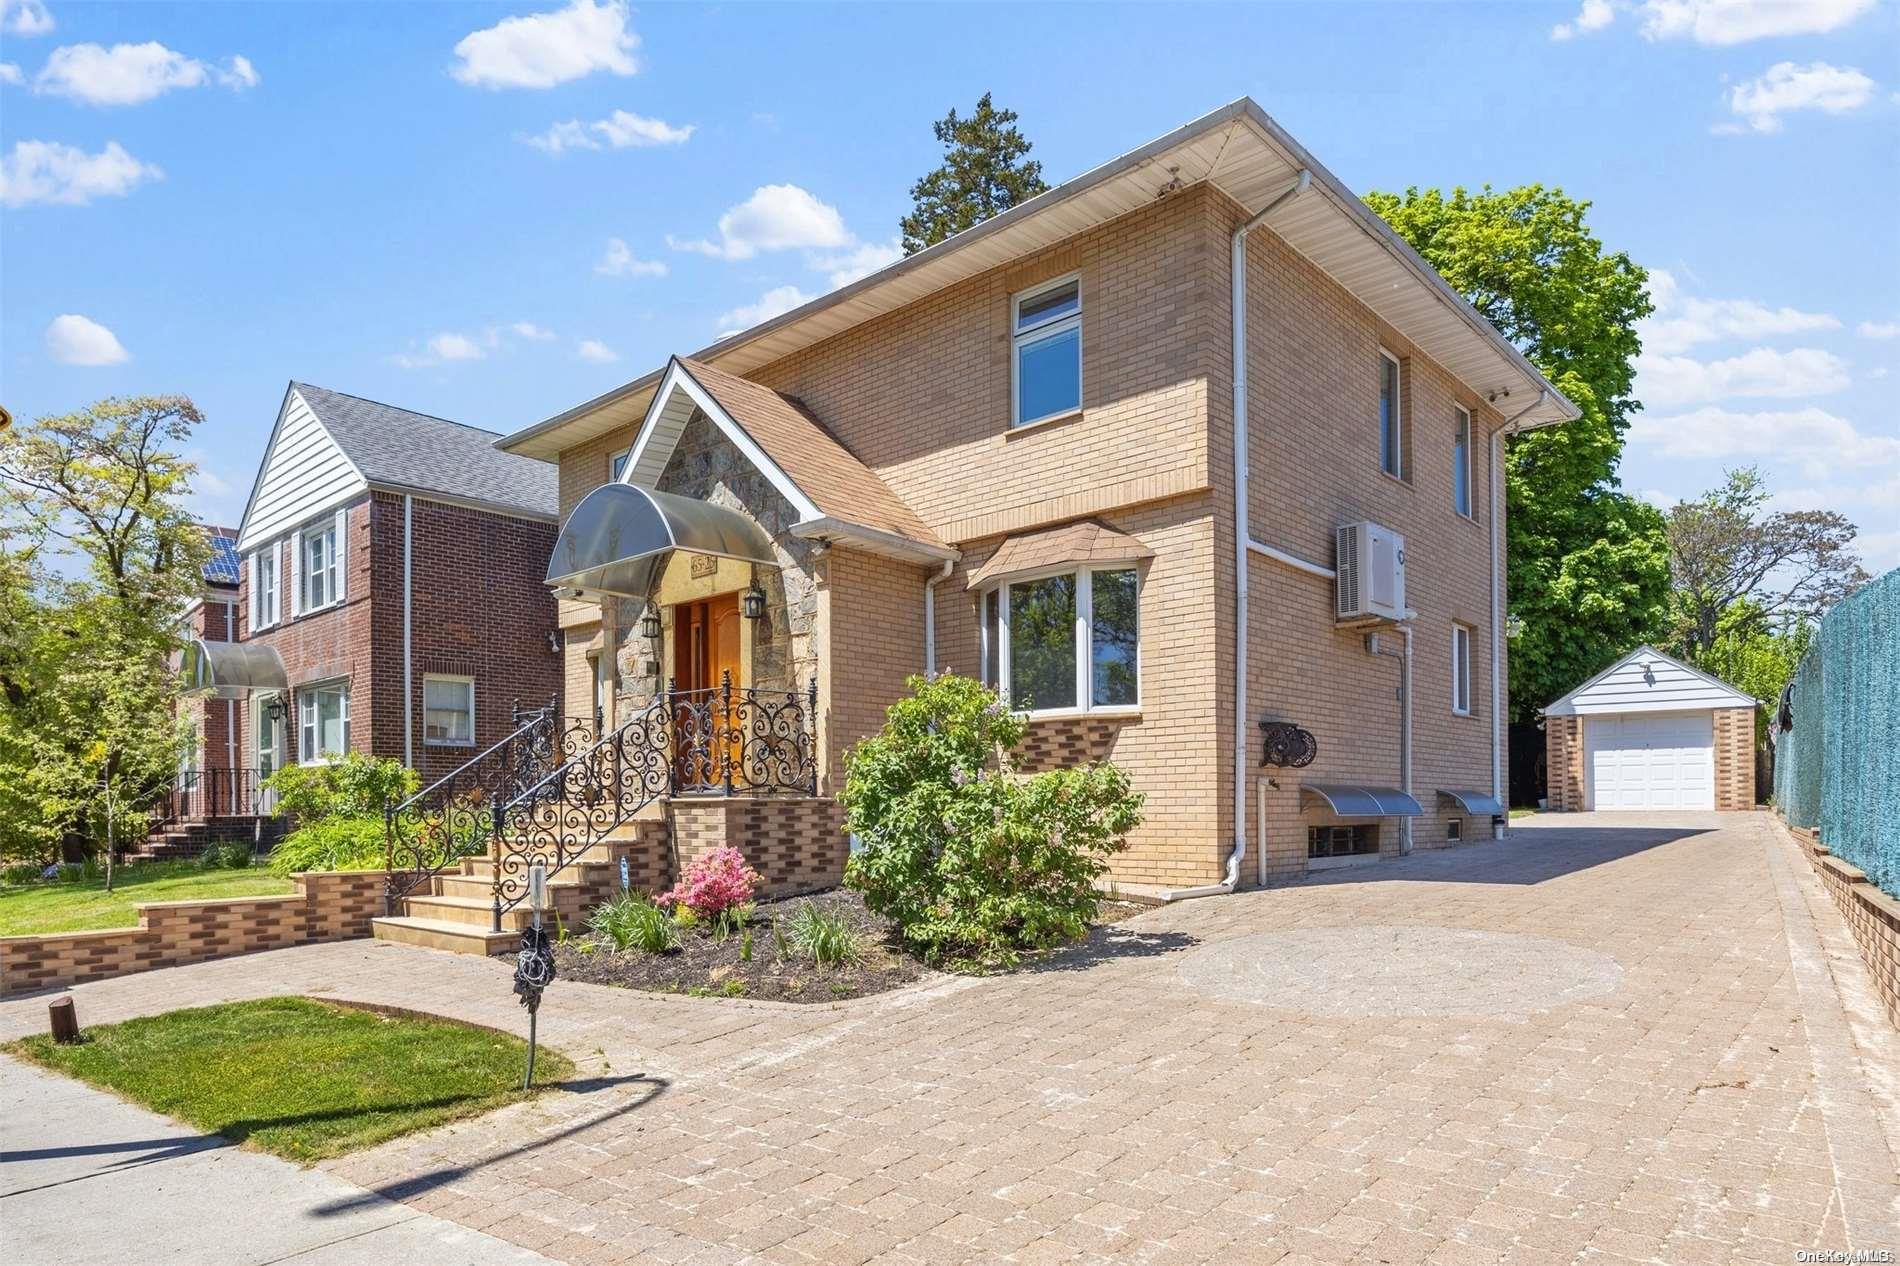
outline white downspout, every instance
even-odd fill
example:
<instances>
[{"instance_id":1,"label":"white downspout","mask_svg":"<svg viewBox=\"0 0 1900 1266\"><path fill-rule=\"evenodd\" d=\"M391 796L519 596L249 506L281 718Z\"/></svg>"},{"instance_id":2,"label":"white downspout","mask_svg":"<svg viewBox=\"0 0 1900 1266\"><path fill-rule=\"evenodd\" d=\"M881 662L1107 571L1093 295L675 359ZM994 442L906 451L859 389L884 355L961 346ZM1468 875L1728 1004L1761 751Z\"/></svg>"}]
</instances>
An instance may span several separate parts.
<instances>
[{"instance_id":1,"label":"white downspout","mask_svg":"<svg viewBox=\"0 0 1900 1266\"><path fill-rule=\"evenodd\" d=\"M1413 629L1409 622L1399 626L1404 642L1402 668L1401 759L1401 790L1415 799L1413 788ZM1413 848L1413 818L1404 816L1400 821L1400 854L1409 854Z\"/></svg>"},{"instance_id":2,"label":"white downspout","mask_svg":"<svg viewBox=\"0 0 1900 1266\"><path fill-rule=\"evenodd\" d=\"M1233 419L1234 555L1236 575L1235 704L1235 737L1233 805L1234 821L1233 845L1221 883L1165 891L1163 899L1172 900L1231 893L1239 882L1240 867L1246 851L1246 786L1249 764L1247 673L1249 523L1248 518L1248 476L1245 240L1281 206L1307 190L1312 180L1310 170L1301 168L1294 183L1233 232L1230 247Z\"/></svg>"},{"instance_id":3,"label":"white downspout","mask_svg":"<svg viewBox=\"0 0 1900 1266\"><path fill-rule=\"evenodd\" d=\"M1503 674L1501 669L1504 586L1501 571L1503 518L1502 471L1506 438L1514 432L1516 422L1548 399L1548 390L1540 387L1536 400L1506 420L1493 432L1489 457L1489 495L1490 515L1489 552L1491 591L1490 629L1492 784L1492 796L1505 810L1505 826L1494 826L1493 838L1508 837L1509 806L1505 803Z\"/></svg>"},{"instance_id":4,"label":"white downspout","mask_svg":"<svg viewBox=\"0 0 1900 1266\"><path fill-rule=\"evenodd\" d=\"M950 576L956 564L956 558L948 558L943 561L941 570L924 581L923 607L925 640L925 676L934 676L936 672L936 641L934 592L936 585Z\"/></svg>"},{"instance_id":5,"label":"white downspout","mask_svg":"<svg viewBox=\"0 0 1900 1266\"><path fill-rule=\"evenodd\" d=\"M403 560L403 684L404 764L413 768L413 723L412 586L412 554L413 498L406 493L403 500L404 514Z\"/></svg>"}]
</instances>

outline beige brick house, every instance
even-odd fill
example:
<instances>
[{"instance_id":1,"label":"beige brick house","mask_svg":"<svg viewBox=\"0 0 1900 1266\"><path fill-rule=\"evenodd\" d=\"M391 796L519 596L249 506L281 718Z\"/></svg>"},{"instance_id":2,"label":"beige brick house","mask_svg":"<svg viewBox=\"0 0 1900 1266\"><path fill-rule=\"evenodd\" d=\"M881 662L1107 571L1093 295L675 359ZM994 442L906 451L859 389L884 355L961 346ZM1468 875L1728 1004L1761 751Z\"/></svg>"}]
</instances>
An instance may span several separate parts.
<instances>
[{"instance_id":1,"label":"beige brick house","mask_svg":"<svg viewBox=\"0 0 1900 1266\"><path fill-rule=\"evenodd\" d=\"M1577 411L1406 245L1252 101L1242 99L923 252L503 439L501 449L558 465L563 534L548 574L559 595L568 710L627 722L657 691L735 685L795 695L816 682L819 792L838 789L844 750L876 727L908 675L934 669L983 676L1029 714L1031 765L1113 759L1147 792L1147 820L1115 867L1118 882L1177 893L1260 883L1490 833L1502 791L1502 436L1570 419Z\"/></svg>"}]
</instances>

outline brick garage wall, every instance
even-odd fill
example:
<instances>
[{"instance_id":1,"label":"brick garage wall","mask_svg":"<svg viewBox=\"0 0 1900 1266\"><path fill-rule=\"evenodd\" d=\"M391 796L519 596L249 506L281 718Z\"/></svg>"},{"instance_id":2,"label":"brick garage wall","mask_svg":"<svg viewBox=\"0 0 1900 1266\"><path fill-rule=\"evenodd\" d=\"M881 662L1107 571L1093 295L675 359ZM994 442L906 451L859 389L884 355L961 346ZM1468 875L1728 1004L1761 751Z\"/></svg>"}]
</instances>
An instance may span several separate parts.
<instances>
[{"instance_id":1,"label":"brick garage wall","mask_svg":"<svg viewBox=\"0 0 1900 1266\"><path fill-rule=\"evenodd\" d=\"M842 806L829 797L735 798L681 798L668 801L668 820L671 832L676 876L702 854L726 845L734 846L765 880L763 896L772 899L836 886L840 882L849 850Z\"/></svg>"},{"instance_id":2,"label":"brick garage wall","mask_svg":"<svg viewBox=\"0 0 1900 1266\"><path fill-rule=\"evenodd\" d=\"M1813 830L1790 828L1791 833L1809 858L1828 893L1841 912L1869 970L1876 990L1895 1025L1900 1027L1900 902L1875 887L1860 869L1832 855Z\"/></svg>"},{"instance_id":3,"label":"brick garage wall","mask_svg":"<svg viewBox=\"0 0 1900 1266\"><path fill-rule=\"evenodd\" d=\"M143 971L301 944L369 936L372 919L382 914L384 874L377 871L309 873L292 877L297 891L287 895L204 901L149 903L138 905L140 924L136 928L0 938L0 996L56 988Z\"/></svg>"},{"instance_id":4,"label":"brick garage wall","mask_svg":"<svg viewBox=\"0 0 1900 1266\"><path fill-rule=\"evenodd\" d=\"M1718 810L1752 810L1756 803L1756 710L1752 708L1723 708L1713 710L1715 806Z\"/></svg>"},{"instance_id":5,"label":"brick garage wall","mask_svg":"<svg viewBox=\"0 0 1900 1266\"><path fill-rule=\"evenodd\" d=\"M1549 809L1553 811L1583 811L1585 807L1583 718L1575 716L1546 717L1545 726L1547 761L1547 780L1546 795Z\"/></svg>"}]
</instances>

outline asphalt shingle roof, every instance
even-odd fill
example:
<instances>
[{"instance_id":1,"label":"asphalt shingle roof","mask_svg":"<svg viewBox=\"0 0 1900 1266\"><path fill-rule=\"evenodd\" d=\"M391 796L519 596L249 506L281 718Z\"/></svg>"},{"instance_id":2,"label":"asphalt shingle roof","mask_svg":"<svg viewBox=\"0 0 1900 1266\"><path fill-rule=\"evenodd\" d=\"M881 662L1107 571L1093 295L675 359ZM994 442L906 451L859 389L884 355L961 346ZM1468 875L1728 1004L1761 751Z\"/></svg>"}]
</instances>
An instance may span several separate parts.
<instances>
[{"instance_id":1,"label":"asphalt shingle roof","mask_svg":"<svg viewBox=\"0 0 1900 1266\"><path fill-rule=\"evenodd\" d=\"M492 446L500 434L296 381L293 386L368 482L430 492L553 517L558 513L558 470L552 464L503 452Z\"/></svg>"}]
</instances>

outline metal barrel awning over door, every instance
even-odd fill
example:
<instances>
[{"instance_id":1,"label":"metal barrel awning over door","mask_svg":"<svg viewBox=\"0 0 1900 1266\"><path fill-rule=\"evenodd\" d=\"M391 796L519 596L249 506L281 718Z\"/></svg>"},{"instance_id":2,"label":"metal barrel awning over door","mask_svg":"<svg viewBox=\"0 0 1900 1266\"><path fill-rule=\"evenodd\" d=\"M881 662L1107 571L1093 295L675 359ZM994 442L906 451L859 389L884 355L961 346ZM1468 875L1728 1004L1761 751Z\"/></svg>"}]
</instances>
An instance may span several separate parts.
<instances>
[{"instance_id":1,"label":"metal barrel awning over door","mask_svg":"<svg viewBox=\"0 0 1900 1266\"><path fill-rule=\"evenodd\" d=\"M1423 815L1422 806L1410 795L1397 789L1374 786L1306 783L1301 785L1302 797L1310 803L1317 800L1341 818L1388 817L1418 817Z\"/></svg>"},{"instance_id":2,"label":"metal barrel awning over door","mask_svg":"<svg viewBox=\"0 0 1900 1266\"><path fill-rule=\"evenodd\" d=\"M180 668L183 693L226 699L242 699L254 693L288 690L287 674L278 652L271 646L255 643L227 643L194 638L184 648Z\"/></svg>"},{"instance_id":3,"label":"metal barrel awning over door","mask_svg":"<svg viewBox=\"0 0 1900 1266\"><path fill-rule=\"evenodd\" d=\"M560 533L545 576L549 586L645 601L654 592L667 559L675 550L777 566L769 538L754 522L736 511L685 497L626 484L607 484L588 494L575 508Z\"/></svg>"},{"instance_id":4,"label":"metal barrel awning over door","mask_svg":"<svg viewBox=\"0 0 1900 1266\"><path fill-rule=\"evenodd\" d=\"M1503 816L1506 812L1499 800L1487 793L1463 789L1439 789L1438 794L1440 798L1454 805L1464 814L1476 816Z\"/></svg>"}]
</instances>

